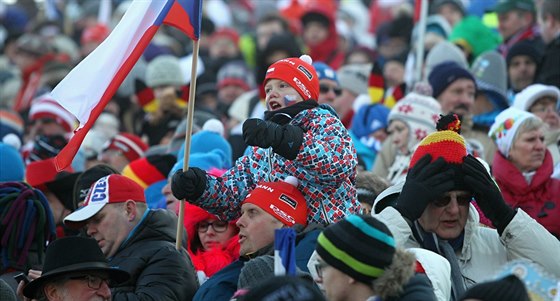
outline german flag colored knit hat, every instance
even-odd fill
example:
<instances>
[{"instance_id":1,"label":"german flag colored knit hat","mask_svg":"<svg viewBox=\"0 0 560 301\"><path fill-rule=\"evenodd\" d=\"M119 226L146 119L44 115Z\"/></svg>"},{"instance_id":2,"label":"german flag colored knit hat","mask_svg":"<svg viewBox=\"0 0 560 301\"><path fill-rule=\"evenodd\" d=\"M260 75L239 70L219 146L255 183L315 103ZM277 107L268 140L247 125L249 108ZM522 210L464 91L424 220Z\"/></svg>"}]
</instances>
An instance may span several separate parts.
<instances>
[{"instance_id":1,"label":"german flag colored knit hat","mask_svg":"<svg viewBox=\"0 0 560 301\"><path fill-rule=\"evenodd\" d=\"M457 114L450 114L443 116L442 114L436 125L437 132L432 133L424 138L419 144L412 156L409 166L409 170L413 168L417 161L427 154L431 154L432 162L441 157L450 165L450 168L455 168L456 185L455 189L461 189L464 185L462 179L462 172L461 165L464 159L468 154L465 140L460 134L460 121Z\"/></svg>"}]
</instances>

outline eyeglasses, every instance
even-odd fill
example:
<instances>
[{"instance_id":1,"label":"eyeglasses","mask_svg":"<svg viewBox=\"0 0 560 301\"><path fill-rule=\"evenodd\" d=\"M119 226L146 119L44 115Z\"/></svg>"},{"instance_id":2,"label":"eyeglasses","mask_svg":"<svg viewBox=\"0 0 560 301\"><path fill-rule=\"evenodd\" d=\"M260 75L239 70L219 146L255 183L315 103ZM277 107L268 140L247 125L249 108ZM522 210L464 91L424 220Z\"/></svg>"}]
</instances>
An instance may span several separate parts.
<instances>
[{"instance_id":1,"label":"eyeglasses","mask_svg":"<svg viewBox=\"0 0 560 301\"><path fill-rule=\"evenodd\" d=\"M215 232L220 233L224 232L228 229L229 223L225 221L215 220L217 221L209 222L205 222L207 221L200 222L197 226L197 231L200 233L206 233L209 228L211 225Z\"/></svg>"},{"instance_id":2,"label":"eyeglasses","mask_svg":"<svg viewBox=\"0 0 560 301\"><path fill-rule=\"evenodd\" d=\"M92 275L83 275L81 276L70 277L67 279L76 280L82 280L87 281L88 287L92 289L100 289L103 282L108 282L108 279L105 279L101 277Z\"/></svg>"},{"instance_id":3,"label":"eyeglasses","mask_svg":"<svg viewBox=\"0 0 560 301\"><path fill-rule=\"evenodd\" d=\"M468 206L471 201L474 197L471 195L456 195L455 197L459 206ZM448 205L451 201L451 195L445 195L441 197L432 202L437 207L444 207Z\"/></svg>"},{"instance_id":4,"label":"eyeglasses","mask_svg":"<svg viewBox=\"0 0 560 301\"><path fill-rule=\"evenodd\" d=\"M336 96L340 96L342 92L342 89L340 88L333 87L326 85L320 85L319 88L321 94L325 94L332 90Z\"/></svg>"},{"instance_id":5,"label":"eyeglasses","mask_svg":"<svg viewBox=\"0 0 560 301\"><path fill-rule=\"evenodd\" d=\"M328 266L330 265L325 262L326 261L319 260L315 265L315 269L319 278L323 278L323 269Z\"/></svg>"}]
</instances>

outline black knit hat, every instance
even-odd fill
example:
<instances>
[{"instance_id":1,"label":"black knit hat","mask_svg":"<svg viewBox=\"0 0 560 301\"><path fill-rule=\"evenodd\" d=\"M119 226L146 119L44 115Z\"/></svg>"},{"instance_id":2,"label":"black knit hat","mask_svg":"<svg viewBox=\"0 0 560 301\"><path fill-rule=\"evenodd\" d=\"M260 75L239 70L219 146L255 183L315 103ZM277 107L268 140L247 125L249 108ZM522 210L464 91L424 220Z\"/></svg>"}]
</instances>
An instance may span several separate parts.
<instances>
[{"instance_id":1,"label":"black knit hat","mask_svg":"<svg viewBox=\"0 0 560 301\"><path fill-rule=\"evenodd\" d=\"M314 11L310 11L302 15L301 20L303 24L303 26L305 26L311 22L316 22L327 28L329 27L331 21L330 20L327 16L319 12Z\"/></svg>"},{"instance_id":2,"label":"black knit hat","mask_svg":"<svg viewBox=\"0 0 560 301\"><path fill-rule=\"evenodd\" d=\"M81 172L71 173L66 171L62 171L58 173L53 181L45 183L46 187L57 197L66 209L73 211L76 209L76 205L73 201L73 188L78 178L81 174Z\"/></svg>"},{"instance_id":3,"label":"black knit hat","mask_svg":"<svg viewBox=\"0 0 560 301\"><path fill-rule=\"evenodd\" d=\"M527 290L523 282L515 275L510 275L498 280L481 283L474 286L467 290L460 300L475 299L486 301L530 301Z\"/></svg>"},{"instance_id":4,"label":"black knit hat","mask_svg":"<svg viewBox=\"0 0 560 301\"><path fill-rule=\"evenodd\" d=\"M265 280L274 277L274 256L270 255L262 255L254 258L246 262L240 272L238 282L238 289L250 289L256 286L261 283ZM303 271L296 267L296 277L307 279L311 283L313 279L310 274Z\"/></svg>"},{"instance_id":5,"label":"black knit hat","mask_svg":"<svg viewBox=\"0 0 560 301\"><path fill-rule=\"evenodd\" d=\"M352 215L326 228L318 237L317 242L316 251L326 263L340 271L363 283L371 285L373 281L383 275L386 268L391 265L395 251L395 241L390 231L385 224L371 216L363 215Z\"/></svg>"},{"instance_id":6,"label":"black knit hat","mask_svg":"<svg viewBox=\"0 0 560 301\"><path fill-rule=\"evenodd\" d=\"M475 78L473 76L469 71L461 66L455 62L450 61L446 61L435 66L432 71L428 77L428 80L433 90L433 97L437 99L452 83L459 79L463 78L472 80L472 82L476 84Z\"/></svg>"},{"instance_id":7,"label":"black knit hat","mask_svg":"<svg viewBox=\"0 0 560 301\"><path fill-rule=\"evenodd\" d=\"M537 64L539 63L542 57L542 53L534 46L534 43L527 40L523 40L514 44L510 49L507 54L506 61L508 67L510 66L511 62L514 57L522 55L529 56L534 63Z\"/></svg>"},{"instance_id":8,"label":"black knit hat","mask_svg":"<svg viewBox=\"0 0 560 301\"><path fill-rule=\"evenodd\" d=\"M91 185L101 178L108 175L113 174L119 174L119 172L110 166L104 164L100 164L90 168L85 171L76 179L74 187L72 191L73 193L73 198L74 208L76 208L79 203L84 201L86 197L89 192Z\"/></svg>"}]
</instances>

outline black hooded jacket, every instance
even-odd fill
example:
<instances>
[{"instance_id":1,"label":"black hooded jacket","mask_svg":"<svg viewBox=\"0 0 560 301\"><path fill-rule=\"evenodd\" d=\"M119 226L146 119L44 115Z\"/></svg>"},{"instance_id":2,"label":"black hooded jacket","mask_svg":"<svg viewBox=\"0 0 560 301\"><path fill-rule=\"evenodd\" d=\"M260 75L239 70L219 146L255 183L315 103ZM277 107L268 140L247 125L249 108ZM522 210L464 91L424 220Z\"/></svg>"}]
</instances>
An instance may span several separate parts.
<instances>
[{"instance_id":1,"label":"black hooded jacket","mask_svg":"<svg viewBox=\"0 0 560 301\"><path fill-rule=\"evenodd\" d=\"M184 248L179 252L175 247L175 240L177 217L171 211L161 209L157 210L149 210L119 249L113 258L109 259L111 265L122 269L130 273L131 277L129 281L112 288L112 300L191 300L199 286L195 270L190 258Z\"/></svg>"}]
</instances>

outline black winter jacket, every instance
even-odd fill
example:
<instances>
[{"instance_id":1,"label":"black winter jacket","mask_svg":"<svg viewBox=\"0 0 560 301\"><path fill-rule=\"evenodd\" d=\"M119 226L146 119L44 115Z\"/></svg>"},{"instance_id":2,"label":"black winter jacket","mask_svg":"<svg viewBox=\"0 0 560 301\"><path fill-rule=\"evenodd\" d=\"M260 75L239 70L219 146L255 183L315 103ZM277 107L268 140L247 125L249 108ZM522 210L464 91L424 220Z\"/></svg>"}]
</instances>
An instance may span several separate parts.
<instances>
[{"instance_id":1,"label":"black winter jacket","mask_svg":"<svg viewBox=\"0 0 560 301\"><path fill-rule=\"evenodd\" d=\"M549 43L546 47L544 55L542 59L540 67L539 72L538 82L547 85L552 85L560 88L560 36L558 36Z\"/></svg>"},{"instance_id":2,"label":"black winter jacket","mask_svg":"<svg viewBox=\"0 0 560 301\"><path fill-rule=\"evenodd\" d=\"M120 247L115 256L109 259L111 266L118 267L130 273L131 277L129 281L112 288L112 300L191 300L199 286L195 270L190 258L184 249L180 252L175 249L175 237L177 221L175 214L167 210L160 209L156 210L148 210L139 223Z\"/></svg>"}]
</instances>

